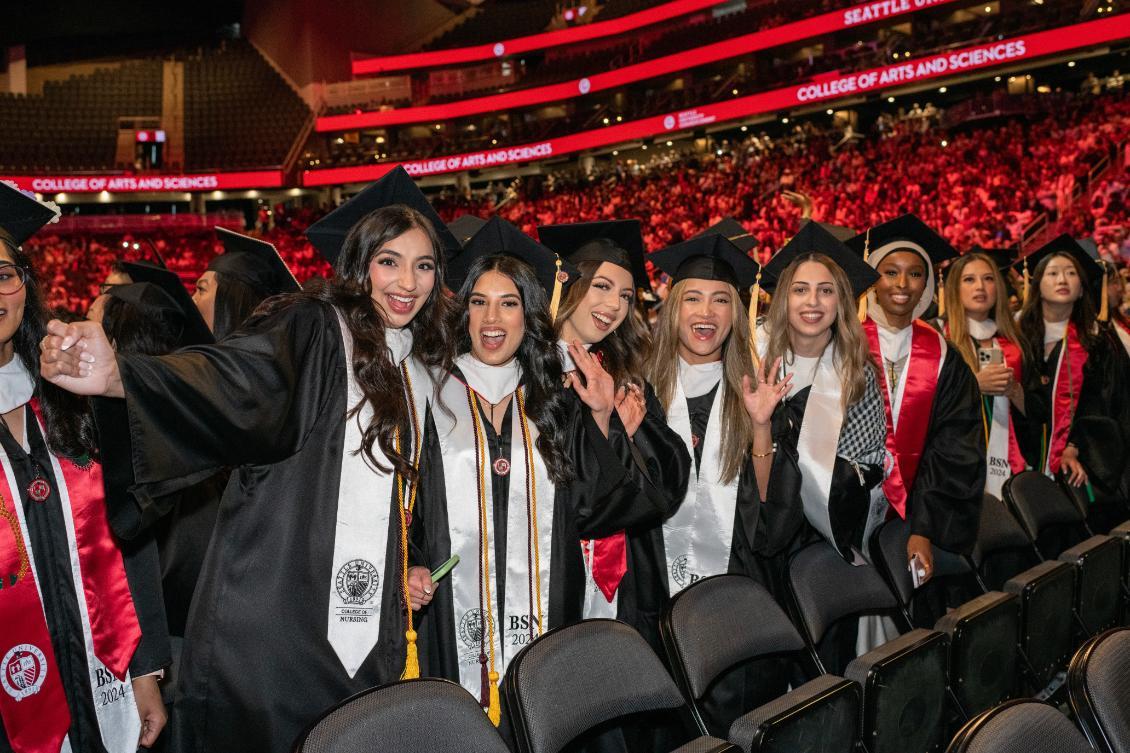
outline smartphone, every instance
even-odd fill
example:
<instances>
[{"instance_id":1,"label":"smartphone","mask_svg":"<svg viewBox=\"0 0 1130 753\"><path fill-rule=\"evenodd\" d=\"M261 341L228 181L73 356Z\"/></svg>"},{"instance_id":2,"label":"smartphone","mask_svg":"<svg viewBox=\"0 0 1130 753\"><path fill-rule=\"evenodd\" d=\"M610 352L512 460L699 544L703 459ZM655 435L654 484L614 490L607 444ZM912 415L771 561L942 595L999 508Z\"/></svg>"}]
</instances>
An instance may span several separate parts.
<instances>
[{"instance_id":1,"label":"smartphone","mask_svg":"<svg viewBox=\"0 0 1130 753\"><path fill-rule=\"evenodd\" d=\"M915 589L919 588L925 581L927 572L916 555L909 560L908 566L912 579L912 584Z\"/></svg>"},{"instance_id":2,"label":"smartphone","mask_svg":"<svg viewBox=\"0 0 1130 753\"><path fill-rule=\"evenodd\" d=\"M991 348L978 348L978 359L981 366L1002 364L1004 362L1003 351L997 347Z\"/></svg>"}]
</instances>

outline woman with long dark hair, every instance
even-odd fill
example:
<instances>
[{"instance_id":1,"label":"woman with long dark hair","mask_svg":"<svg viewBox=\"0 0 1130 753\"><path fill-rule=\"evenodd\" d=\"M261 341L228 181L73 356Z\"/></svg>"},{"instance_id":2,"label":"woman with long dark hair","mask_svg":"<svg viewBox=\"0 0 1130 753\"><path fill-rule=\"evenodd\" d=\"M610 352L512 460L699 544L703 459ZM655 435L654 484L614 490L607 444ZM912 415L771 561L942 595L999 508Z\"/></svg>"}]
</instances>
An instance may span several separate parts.
<instances>
[{"instance_id":1,"label":"woman with long dark hair","mask_svg":"<svg viewBox=\"0 0 1130 753\"><path fill-rule=\"evenodd\" d=\"M216 227L216 232L226 250L214 258L195 284L193 299L202 316L219 342L241 326L264 300L272 296L299 291L299 285L272 244L222 228Z\"/></svg>"},{"instance_id":2,"label":"woman with long dark hair","mask_svg":"<svg viewBox=\"0 0 1130 753\"><path fill-rule=\"evenodd\" d=\"M684 498L690 470L690 456L683 442L667 424L664 411L643 374L651 338L643 317L642 298L650 289L638 219L540 226L539 237L549 248L577 267L580 276L567 288L553 324L567 374L574 371L567 349L575 340L596 357L615 382L617 410L624 431L614 430L610 440L628 460L627 468L643 492L651 496L656 506L670 514ZM659 649L658 619L666 602L666 567L662 560L661 532L654 527L581 542L589 582L583 616L619 619L634 626Z\"/></svg>"},{"instance_id":3,"label":"woman with long dark hair","mask_svg":"<svg viewBox=\"0 0 1130 753\"><path fill-rule=\"evenodd\" d=\"M1024 470L1026 466L1018 441L1012 414L1014 409L1024 414L1024 393L1021 385L1023 369L1020 336L1009 308L1007 284L995 260L986 253L974 252L960 257L946 269L943 295L947 316L942 331L976 376L981 396L982 421L987 446L985 491L1001 499L1003 483L1011 476Z\"/></svg>"},{"instance_id":4,"label":"woman with long dark hair","mask_svg":"<svg viewBox=\"0 0 1130 753\"><path fill-rule=\"evenodd\" d=\"M563 373L550 321L547 291L560 284L557 275L576 276L570 265L557 270L555 254L496 217L471 238L453 274L463 280L455 299L460 313L455 326L460 352L428 417L424 459L428 469L417 506L419 546L432 568L456 554L461 560L444 582L433 584L424 566L413 570L412 597L414 606L427 606L427 668L430 673L458 681L481 700L495 724L500 722L498 683L510 660L524 646L549 629L581 619L586 580L579 539L603 536L632 525L652 523L656 513L628 476L625 463L607 442L614 411L612 380L595 358L574 342L569 351L583 380L575 376L569 384L578 401L561 388Z\"/></svg>"},{"instance_id":5,"label":"woman with long dark hair","mask_svg":"<svg viewBox=\"0 0 1130 753\"><path fill-rule=\"evenodd\" d=\"M124 398L129 414L127 444L140 507L228 466L236 467L221 504L216 536L207 554L187 632L173 733L180 750L241 750L266 753L285 749L322 710L360 690L416 673L414 634L402 611L407 555L406 527L418 477L420 423L431 387L430 370L449 368L455 345L447 325L451 305L442 288L446 259L458 246L406 173L399 168L311 227L307 234L336 269L334 278L311 291L279 300L218 345L188 348L163 357L116 356L95 323L53 324L40 361L59 385L77 392Z\"/></svg>"},{"instance_id":6,"label":"woman with long dark hair","mask_svg":"<svg viewBox=\"0 0 1130 753\"><path fill-rule=\"evenodd\" d=\"M45 334L46 315L35 276L20 244L58 212L0 182L0 412L0 651L0 751L70 750L97 753L129 753L155 742L166 720L154 674L169 663L155 548L123 546L106 525L111 505L122 503L106 494L93 424L85 401L40 380L38 351Z\"/></svg>"},{"instance_id":7,"label":"woman with long dark hair","mask_svg":"<svg viewBox=\"0 0 1130 753\"><path fill-rule=\"evenodd\" d=\"M1129 402L1125 388L1130 372L1127 356L1107 323L1098 319L1094 300L1100 297L1104 271L1069 235L1059 236L1024 259L1032 273L1027 299L1018 320L1024 354L1024 396L1027 430L1021 434L1021 445L1030 466L1050 476L1060 475L1075 487L1087 485L1104 496L1119 494L1127 476L1127 419Z\"/></svg>"}]
</instances>

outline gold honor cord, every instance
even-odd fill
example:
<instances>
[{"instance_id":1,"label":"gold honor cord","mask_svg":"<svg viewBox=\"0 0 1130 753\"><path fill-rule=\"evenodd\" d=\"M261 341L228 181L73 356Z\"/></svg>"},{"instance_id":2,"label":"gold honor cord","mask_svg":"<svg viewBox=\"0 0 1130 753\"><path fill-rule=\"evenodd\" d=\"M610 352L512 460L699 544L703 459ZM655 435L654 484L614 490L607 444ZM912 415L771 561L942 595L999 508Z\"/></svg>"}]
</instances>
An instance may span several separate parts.
<instances>
[{"instance_id":1,"label":"gold honor cord","mask_svg":"<svg viewBox=\"0 0 1130 753\"><path fill-rule=\"evenodd\" d=\"M861 323L865 322L868 316L868 293L866 290L859 298L858 303L857 318ZM864 263L868 263L870 251L869 245L870 231L869 227L865 234L865 242L863 254L863 259Z\"/></svg>"},{"instance_id":2,"label":"gold honor cord","mask_svg":"<svg viewBox=\"0 0 1130 753\"><path fill-rule=\"evenodd\" d=\"M14 585L28 575L30 568L29 556L22 535L22 530L16 512L8 509L6 499L0 493L0 517L7 521L11 530L15 543L18 561L18 569L10 585ZM0 580L0 589L5 584ZM0 574L0 579L5 577L5 574Z\"/></svg>"},{"instance_id":3,"label":"gold honor cord","mask_svg":"<svg viewBox=\"0 0 1130 753\"><path fill-rule=\"evenodd\" d=\"M751 298L748 313L750 334L749 339L749 344L751 355L751 362L760 373L761 365L757 345L757 322L760 291L760 282L762 274L761 268L759 267L754 283L750 289Z\"/></svg>"},{"instance_id":4,"label":"gold honor cord","mask_svg":"<svg viewBox=\"0 0 1130 753\"><path fill-rule=\"evenodd\" d=\"M495 641L495 627L489 563L490 540L485 534L488 525L484 470L485 460L484 453L485 439L473 391L467 386L467 397L476 439L476 452L477 486L480 515L480 571L482 575L482 593L485 598L485 613L481 615L481 628L480 635L488 638L488 686L489 690L487 716L496 728L500 723L501 714L498 684L499 676L496 666Z\"/></svg>"},{"instance_id":5,"label":"gold honor cord","mask_svg":"<svg viewBox=\"0 0 1130 753\"><path fill-rule=\"evenodd\" d=\"M528 515L529 521L529 540L533 548L534 564L534 570L531 576L535 585L536 605L538 617L538 635L542 635L544 622L543 617L540 571L540 543L537 524L537 501L536 480L534 474L534 465L533 448L530 436L522 392L520 388L515 393L517 399L524 446L526 457L528 494L530 510Z\"/></svg>"},{"instance_id":6,"label":"gold honor cord","mask_svg":"<svg viewBox=\"0 0 1130 753\"><path fill-rule=\"evenodd\" d=\"M421 449L421 440L418 416L416 415L412 383L406 366L402 361L401 366L402 377L406 388L413 433L413 453L412 466L417 472L416 482L412 482L407 507L404 498L404 479L402 474L397 473L397 495L401 544L402 586L407 615L406 644L406 662L400 679L417 679L420 675L417 641L417 634L415 630L408 581L408 517L414 510L419 482L418 472ZM401 453L401 438L399 426L394 432L394 441L397 454Z\"/></svg>"}]
</instances>

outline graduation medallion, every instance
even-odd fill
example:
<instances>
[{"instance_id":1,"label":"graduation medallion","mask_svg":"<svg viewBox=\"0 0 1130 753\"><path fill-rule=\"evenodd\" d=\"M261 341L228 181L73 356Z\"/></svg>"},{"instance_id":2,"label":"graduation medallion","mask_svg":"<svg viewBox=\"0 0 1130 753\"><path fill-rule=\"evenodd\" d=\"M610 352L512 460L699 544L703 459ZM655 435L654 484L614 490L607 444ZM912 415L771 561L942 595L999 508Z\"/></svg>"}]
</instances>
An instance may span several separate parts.
<instances>
[{"instance_id":1,"label":"graduation medallion","mask_svg":"<svg viewBox=\"0 0 1130 753\"><path fill-rule=\"evenodd\" d=\"M51 492L51 488L48 482L43 477L36 477L29 485L27 489L30 498L36 502L42 503L47 500Z\"/></svg>"},{"instance_id":2,"label":"graduation medallion","mask_svg":"<svg viewBox=\"0 0 1130 753\"><path fill-rule=\"evenodd\" d=\"M504 457L499 457L493 461L492 465L494 473L500 476L504 476L508 474L510 470L510 462Z\"/></svg>"}]
</instances>

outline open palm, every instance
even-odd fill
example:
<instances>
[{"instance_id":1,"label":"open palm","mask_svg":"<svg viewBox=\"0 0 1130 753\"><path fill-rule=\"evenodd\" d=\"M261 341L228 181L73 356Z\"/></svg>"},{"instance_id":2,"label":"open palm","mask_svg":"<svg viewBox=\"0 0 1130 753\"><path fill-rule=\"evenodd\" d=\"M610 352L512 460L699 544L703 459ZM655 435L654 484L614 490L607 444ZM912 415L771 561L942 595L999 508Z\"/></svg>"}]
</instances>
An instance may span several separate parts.
<instances>
[{"instance_id":1,"label":"open palm","mask_svg":"<svg viewBox=\"0 0 1130 753\"><path fill-rule=\"evenodd\" d=\"M767 370L758 372L756 382L749 376L743 377L742 390L743 403L754 425L766 425L770 423L775 408L788 393L792 377L791 373L780 378L778 377L781 361L779 356Z\"/></svg>"}]
</instances>

